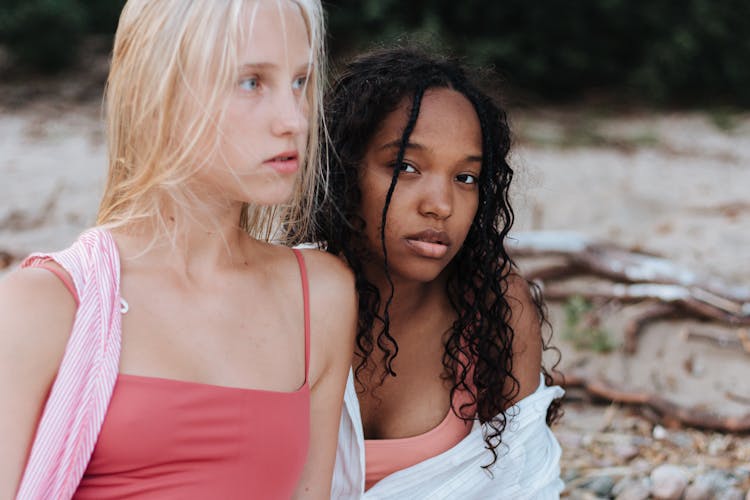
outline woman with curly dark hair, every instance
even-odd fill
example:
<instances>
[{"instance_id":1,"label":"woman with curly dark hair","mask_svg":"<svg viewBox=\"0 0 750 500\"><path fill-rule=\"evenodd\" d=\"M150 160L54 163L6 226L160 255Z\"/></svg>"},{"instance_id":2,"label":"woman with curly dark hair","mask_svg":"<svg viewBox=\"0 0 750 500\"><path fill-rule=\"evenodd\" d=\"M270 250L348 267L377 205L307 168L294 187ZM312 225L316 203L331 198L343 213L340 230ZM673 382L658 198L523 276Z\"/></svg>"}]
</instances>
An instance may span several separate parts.
<instances>
[{"instance_id":1,"label":"woman with curly dark hair","mask_svg":"<svg viewBox=\"0 0 750 500\"><path fill-rule=\"evenodd\" d=\"M504 112L471 81L460 64L413 49L376 50L351 61L334 85L325 104L330 137L328 196L319 198L313 241L324 241L328 252L342 256L354 271L360 296L358 335L339 437L339 450L333 488L334 497L421 498L556 498L563 486L559 478L560 449L547 424L555 417L562 390L554 385L542 365L544 310L514 266L503 245L514 216L507 195L513 172L507 162L511 137Z\"/></svg>"}]
</instances>

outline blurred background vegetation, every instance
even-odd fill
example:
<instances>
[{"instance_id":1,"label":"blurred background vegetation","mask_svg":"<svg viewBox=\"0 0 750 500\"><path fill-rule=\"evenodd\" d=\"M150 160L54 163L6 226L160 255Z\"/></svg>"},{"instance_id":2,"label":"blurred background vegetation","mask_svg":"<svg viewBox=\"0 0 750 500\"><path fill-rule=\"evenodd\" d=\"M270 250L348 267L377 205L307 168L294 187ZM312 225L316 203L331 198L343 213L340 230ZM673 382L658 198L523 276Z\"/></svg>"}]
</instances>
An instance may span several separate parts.
<instances>
[{"instance_id":1,"label":"blurred background vegetation","mask_svg":"<svg viewBox=\"0 0 750 500\"><path fill-rule=\"evenodd\" d=\"M438 46L479 65L492 67L507 88L526 99L548 102L562 102L601 96L658 105L698 107L729 106L747 108L750 104L750 2L746 0L576 0L543 0L531 3L524 0L360 0L324 0L329 19L329 47L335 61L346 58L360 50L406 38ZM56 72L78 64L81 44L91 38L112 36L124 0L0 0L0 43L6 54L3 72L20 71Z\"/></svg>"}]
</instances>

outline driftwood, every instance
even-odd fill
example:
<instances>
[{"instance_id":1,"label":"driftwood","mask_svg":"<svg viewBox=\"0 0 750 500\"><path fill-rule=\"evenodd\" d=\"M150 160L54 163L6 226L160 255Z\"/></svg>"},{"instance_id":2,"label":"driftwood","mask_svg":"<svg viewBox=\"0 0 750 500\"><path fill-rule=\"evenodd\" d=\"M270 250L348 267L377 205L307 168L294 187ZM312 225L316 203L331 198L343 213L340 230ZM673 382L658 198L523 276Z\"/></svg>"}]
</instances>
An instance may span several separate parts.
<instances>
[{"instance_id":1,"label":"driftwood","mask_svg":"<svg viewBox=\"0 0 750 500\"><path fill-rule=\"evenodd\" d=\"M741 328L736 331L734 335L719 334L710 332L685 331L684 336L685 340L699 340L711 343L717 346L737 350L744 350L745 353L750 354L750 333L747 329Z\"/></svg>"},{"instance_id":2,"label":"driftwood","mask_svg":"<svg viewBox=\"0 0 750 500\"><path fill-rule=\"evenodd\" d=\"M606 299L624 302L650 302L655 304L629 323L625 332L625 352L635 353L639 334L648 323L669 318L692 318L739 327L750 327L750 287L731 285L713 276L702 275L681 267L662 257L625 249L608 243L596 242L575 233L553 232L518 233L508 247L514 257L559 257L565 262L535 268L525 274L527 278L541 283L547 300L564 300L575 295L590 299ZM569 277L591 276L609 280L609 283L591 283L582 288L557 283Z\"/></svg>"},{"instance_id":3,"label":"driftwood","mask_svg":"<svg viewBox=\"0 0 750 500\"><path fill-rule=\"evenodd\" d=\"M620 388L609 382L601 379L594 379L580 373L572 372L564 375L553 374L556 383L561 385L567 389L580 389L595 398L603 400L637 407L645 417L650 418L654 416L661 422L670 425L687 426L705 430L735 433L750 433L750 413L740 416L723 416L707 410L700 406L688 407L680 406L657 394L651 393L632 391Z\"/></svg>"},{"instance_id":4,"label":"driftwood","mask_svg":"<svg viewBox=\"0 0 750 500\"><path fill-rule=\"evenodd\" d=\"M686 338L712 343L720 347L750 352L750 287L732 285L710 275L702 275L679 266L661 257L591 240L574 233L547 232L519 233L508 247L513 257L554 257L555 264L538 265L525 274L527 278L541 283L546 300L561 301L578 295L591 300L625 303L649 303L648 307L625 326L623 351L630 354L636 351L639 335L648 324L665 319L690 318L736 327L736 336L684 330ZM695 427L700 429L736 433L750 433L750 413L740 416L723 416L699 406L681 406L658 394L624 389L602 378L591 377L582 371L573 371L564 375L552 374L556 381L568 389L580 389L593 398L637 407L644 417L667 424ZM732 393L728 398L738 402L748 403L748 397ZM591 277L599 279L582 284L569 280L578 277Z\"/></svg>"}]
</instances>

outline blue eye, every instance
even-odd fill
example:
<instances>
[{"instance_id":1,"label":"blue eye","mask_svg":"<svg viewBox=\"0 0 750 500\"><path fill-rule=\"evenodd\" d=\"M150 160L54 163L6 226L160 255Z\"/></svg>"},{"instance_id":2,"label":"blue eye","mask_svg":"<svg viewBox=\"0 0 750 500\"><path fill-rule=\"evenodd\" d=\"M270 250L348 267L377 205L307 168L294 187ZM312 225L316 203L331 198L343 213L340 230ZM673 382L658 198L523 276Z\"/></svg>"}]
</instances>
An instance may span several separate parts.
<instances>
[{"instance_id":1,"label":"blue eye","mask_svg":"<svg viewBox=\"0 0 750 500\"><path fill-rule=\"evenodd\" d=\"M301 90L306 86L307 82L307 76L302 76L295 78L295 79L292 84L292 88L295 90Z\"/></svg>"},{"instance_id":2,"label":"blue eye","mask_svg":"<svg viewBox=\"0 0 750 500\"><path fill-rule=\"evenodd\" d=\"M252 91L257 90L258 86L259 86L259 82L257 77L248 77L242 78L239 82L239 86L242 90L247 91Z\"/></svg>"},{"instance_id":3,"label":"blue eye","mask_svg":"<svg viewBox=\"0 0 750 500\"><path fill-rule=\"evenodd\" d=\"M456 180L457 180L462 183L472 185L472 184L476 184L478 181L478 177L472 174L460 174L456 176Z\"/></svg>"}]
</instances>

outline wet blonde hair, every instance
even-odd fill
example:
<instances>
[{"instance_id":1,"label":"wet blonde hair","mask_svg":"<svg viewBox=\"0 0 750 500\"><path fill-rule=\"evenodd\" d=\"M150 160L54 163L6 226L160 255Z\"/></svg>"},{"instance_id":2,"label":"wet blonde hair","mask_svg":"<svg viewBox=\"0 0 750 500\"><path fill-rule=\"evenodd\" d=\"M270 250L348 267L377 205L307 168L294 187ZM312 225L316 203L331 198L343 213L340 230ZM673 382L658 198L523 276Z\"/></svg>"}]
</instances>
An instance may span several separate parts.
<instances>
[{"instance_id":1,"label":"wet blonde hair","mask_svg":"<svg viewBox=\"0 0 750 500\"><path fill-rule=\"evenodd\" d=\"M253 8L262 0L129 0L122 11L116 34L105 98L108 131L109 167L106 186L97 217L97 224L111 228L144 223L158 234L170 231L161 211L170 204L196 211L204 203L186 183L203 165L196 159L208 157L206 142L216 143L212 138L222 114L225 100L237 82L239 62L238 50L252 26L244 26L246 19L255 17ZM270 239L281 229L292 226L306 228L311 221L316 183L326 185L327 174L318 152L321 133L324 49L324 21L320 0L275 0L279 3L291 2L299 7L306 23L311 46L311 66L307 94L310 106L309 129L306 152L292 197L286 204L278 206L245 206L238 224L255 238Z\"/></svg>"}]
</instances>

